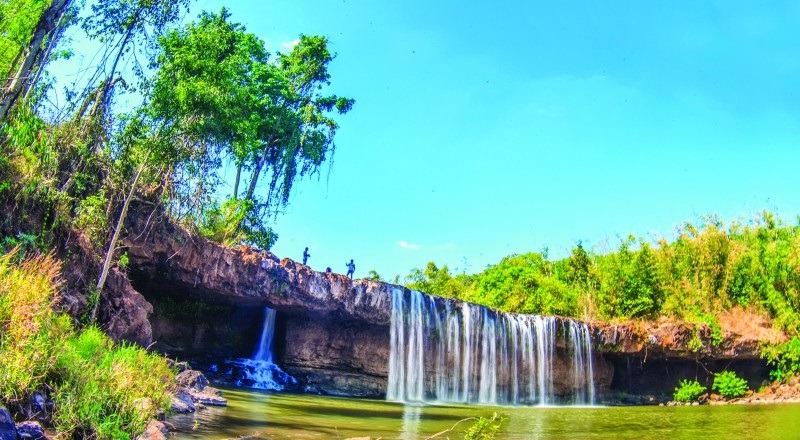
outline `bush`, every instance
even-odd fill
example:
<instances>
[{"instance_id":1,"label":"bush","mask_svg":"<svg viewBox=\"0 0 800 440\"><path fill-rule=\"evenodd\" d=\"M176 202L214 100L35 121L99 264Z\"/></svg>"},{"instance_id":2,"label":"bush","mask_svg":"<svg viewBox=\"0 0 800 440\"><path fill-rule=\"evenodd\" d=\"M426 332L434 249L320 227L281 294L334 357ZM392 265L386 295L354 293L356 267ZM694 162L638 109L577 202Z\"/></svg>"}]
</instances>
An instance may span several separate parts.
<instances>
[{"instance_id":1,"label":"bush","mask_svg":"<svg viewBox=\"0 0 800 440\"><path fill-rule=\"evenodd\" d=\"M800 339L796 336L784 343L772 346L763 347L761 354L773 368L770 372L770 377L772 380L783 381L788 377L797 374L800 370Z\"/></svg>"},{"instance_id":2,"label":"bush","mask_svg":"<svg viewBox=\"0 0 800 440\"><path fill-rule=\"evenodd\" d=\"M706 392L706 386L701 385L698 381L683 379L675 389L673 397L675 401L682 402L692 402L697 400L699 396Z\"/></svg>"},{"instance_id":3,"label":"bush","mask_svg":"<svg viewBox=\"0 0 800 440\"><path fill-rule=\"evenodd\" d=\"M724 398L734 398L743 396L748 390L747 382L743 379L738 377L733 371L724 371L721 373L716 374L712 387L712 389L720 393Z\"/></svg>"}]
</instances>

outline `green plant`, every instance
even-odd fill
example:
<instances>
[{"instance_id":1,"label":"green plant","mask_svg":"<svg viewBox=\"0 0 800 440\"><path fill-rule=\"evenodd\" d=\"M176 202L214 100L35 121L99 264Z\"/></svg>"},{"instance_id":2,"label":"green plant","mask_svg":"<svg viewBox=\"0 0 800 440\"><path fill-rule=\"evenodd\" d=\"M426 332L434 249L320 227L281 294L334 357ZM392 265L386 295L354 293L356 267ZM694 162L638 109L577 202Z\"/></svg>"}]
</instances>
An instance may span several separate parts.
<instances>
[{"instance_id":1,"label":"green plant","mask_svg":"<svg viewBox=\"0 0 800 440\"><path fill-rule=\"evenodd\" d=\"M713 382L712 389L720 393L723 397L730 398L734 398L743 396L747 392L748 388L746 380L740 378L732 371L724 371L721 373L716 374Z\"/></svg>"},{"instance_id":2,"label":"green plant","mask_svg":"<svg viewBox=\"0 0 800 440\"><path fill-rule=\"evenodd\" d=\"M153 417L157 408L168 407L167 385L175 375L163 359L148 353L141 348L125 344L116 346L102 331L95 327L90 327L69 339L60 354L57 363L62 381L58 387L55 396L57 402L70 402L69 406L64 404L55 415L54 422L60 431L81 433L100 438L122 439L129 438L131 433L141 432L149 419Z\"/></svg>"},{"instance_id":3,"label":"green plant","mask_svg":"<svg viewBox=\"0 0 800 440\"><path fill-rule=\"evenodd\" d=\"M693 352L697 352L703 348L703 343L700 337L699 333L696 328L693 333L692 337L687 344L688 349Z\"/></svg>"},{"instance_id":4,"label":"green plant","mask_svg":"<svg viewBox=\"0 0 800 440\"><path fill-rule=\"evenodd\" d=\"M129 253L125 252L119 257L118 263L119 267L123 269L127 269L130 263L130 259L128 254Z\"/></svg>"},{"instance_id":5,"label":"green plant","mask_svg":"<svg viewBox=\"0 0 800 440\"><path fill-rule=\"evenodd\" d=\"M168 391L172 385L175 374L164 359L132 345L115 345L99 328L91 327L76 333L69 316L53 312L54 283L60 267L48 254L15 264L13 253L0 257L0 374L0 404L14 404L29 398L35 390L50 389L56 404L53 415L54 426L66 438L129 439L140 433L157 408L167 408L169 403Z\"/></svg>"},{"instance_id":6,"label":"green plant","mask_svg":"<svg viewBox=\"0 0 800 440\"><path fill-rule=\"evenodd\" d=\"M718 346L722 343L724 338L721 326L717 317L709 313L701 313L698 318L699 321L708 325L711 331L711 344L714 346Z\"/></svg>"},{"instance_id":7,"label":"green plant","mask_svg":"<svg viewBox=\"0 0 800 440\"><path fill-rule=\"evenodd\" d=\"M770 372L770 378L773 380L781 381L800 372L800 338L795 336L785 343L775 345L762 347L761 355L773 368Z\"/></svg>"},{"instance_id":8,"label":"green plant","mask_svg":"<svg viewBox=\"0 0 800 440\"><path fill-rule=\"evenodd\" d=\"M691 380L685 379L680 381L678 386L675 389L673 396L674 400L680 402L692 402L697 400L699 396L706 392L706 387L702 385L696 380Z\"/></svg>"},{"instance_id":9,"label":"green plant","mask_svg":"<svg viewBox=\"0 0 800 440\"><path fill-rule=\"evenodd\" d=\"M491 418L481 417L476 420L466 431L464 435L464 440L489 440L494 439L497 432L501 426L504 419L495 412Z\"/></svg>"}]
</instances>

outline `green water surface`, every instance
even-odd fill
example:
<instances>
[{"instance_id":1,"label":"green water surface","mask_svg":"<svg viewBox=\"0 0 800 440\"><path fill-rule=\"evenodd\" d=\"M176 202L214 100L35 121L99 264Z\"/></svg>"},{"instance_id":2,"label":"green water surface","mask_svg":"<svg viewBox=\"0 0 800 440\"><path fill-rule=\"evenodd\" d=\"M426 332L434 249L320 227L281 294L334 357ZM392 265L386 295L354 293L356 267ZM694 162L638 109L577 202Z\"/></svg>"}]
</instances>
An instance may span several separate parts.
<instances>
[{"instance_id":1,"label":"green water surface","mask_svg":"<svg viewBox=\"0 0 800 440\"><path fill-rule=\"evenodd\" d=\"M176 439L221 439L248 436L255 439L344 439L352 437L366 437L388 439L423 439L451 427L460 420L470 417L491 417L495 411L505 418L497 439L700 439L704 440L731 439L800 439L800 404L742 405L678 407L639 406L635 407L486 407L467 405L408 405L376 400L324 397L310 395L272 394L238 389L223 391L230 405L226 408L210 408L172 420L178 428L187 431L177 434ZM439 438L459 439L470 423L466 422L457 426L455 430Z\"/></svg>"}]
</instances>

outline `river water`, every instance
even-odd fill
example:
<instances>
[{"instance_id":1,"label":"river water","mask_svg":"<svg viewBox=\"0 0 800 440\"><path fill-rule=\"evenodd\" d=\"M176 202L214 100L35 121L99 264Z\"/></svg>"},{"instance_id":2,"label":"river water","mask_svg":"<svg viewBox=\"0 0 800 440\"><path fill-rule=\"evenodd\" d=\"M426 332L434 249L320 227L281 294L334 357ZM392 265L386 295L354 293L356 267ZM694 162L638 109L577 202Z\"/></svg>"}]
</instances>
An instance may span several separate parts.
<instances>
[{"instance_id":1,"label":"river water","mask_svg":"<svg viewBox=\"0 0 800 440\"><path fill-rule=\"evenodd\" d=\"M352 437L366 437L388 439L423 439L451 427L460 420L470 417L491 417L495 411L505 418L496 439L633 439L637 440L698 439L706 440L749 439L800 439L800 404L744 405L676 407L641 406L633 407L494 407L470 405L432 404L410 406L388 401L262 392L240 389L223 390L229 404L227 408L207 408L194 415L182 416L172 421L184 431L173 438L180 439L222 439L246 436L256 439L344 439ZM454 431L438 438L460 439L470 422L458 424Z\"/></svg>"}]
</instances>

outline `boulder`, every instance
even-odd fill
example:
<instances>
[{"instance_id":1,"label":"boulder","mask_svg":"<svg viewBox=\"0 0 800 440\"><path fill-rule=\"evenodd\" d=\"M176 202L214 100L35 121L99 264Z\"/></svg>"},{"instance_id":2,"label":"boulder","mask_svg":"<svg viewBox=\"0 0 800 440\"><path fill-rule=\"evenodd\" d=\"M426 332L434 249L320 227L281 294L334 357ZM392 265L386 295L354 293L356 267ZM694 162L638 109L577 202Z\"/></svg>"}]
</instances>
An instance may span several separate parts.
<instances>
[{"instance_id":1,"label":"boulder","mask_svg":"<svg viewBox=\"0 0 800 440\"><path fill-rule=\"evenodd\" d=\"M4 407L0 405L0 440L17 440L17 431L16 426L11 415L8 410Z\"/></svg>"},{"instance_id":2,"label":"boulder","mask_svg":"<svg viewBox=\"0 0 800 440\"><path fill-rule=\"evenodd\" d=\"M172 412L177 413L190 413L196 410L193 400L189 392L184 389L180 389L172 396L171 405Z\"/></svg>"},{"instance_id":3,"label":"boulder","mask_svg":"<svg viewBox=\"0 0 800 440\"><path fill-rule=\"evenodd\" d=\"M21 440L46 440L47 438L43 427L38 422L32 421L25 421L27 422L22 422L16 425L18 438Z\"/></svg>"},{"instance_id":4,"label":"boulder","mask_svg":"<svg viewBox=\"0 0 800 440\"><path fill-rule=\"evenodd\" d=\"M159 421L151 420L146 427L144 432L135 439L138 440L167 440L168 430L165 424Z\"/></svg>"},{"instance_id":5,"label":"boulder","mask_svg":"<svg viewBox=\"0 0 800 440\"><path fill-rule=\"evenodd\" d=\"M201 392L209 385L209 381L202 372L195 370L188 369L179 373L176 378L178 386L191 389L197 392Z\"/></svg>"}]
</instances>

